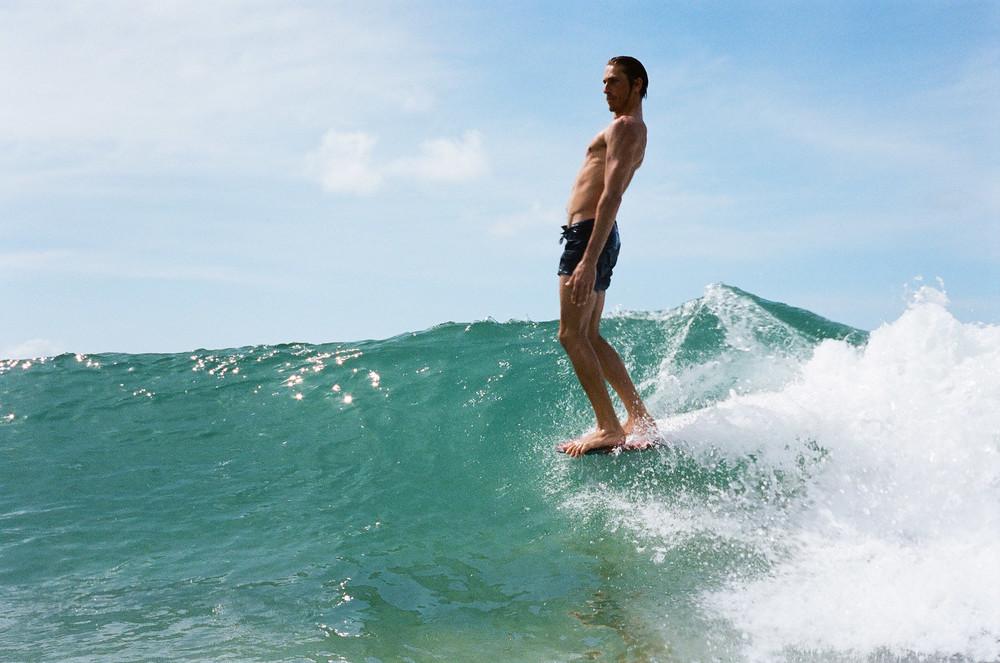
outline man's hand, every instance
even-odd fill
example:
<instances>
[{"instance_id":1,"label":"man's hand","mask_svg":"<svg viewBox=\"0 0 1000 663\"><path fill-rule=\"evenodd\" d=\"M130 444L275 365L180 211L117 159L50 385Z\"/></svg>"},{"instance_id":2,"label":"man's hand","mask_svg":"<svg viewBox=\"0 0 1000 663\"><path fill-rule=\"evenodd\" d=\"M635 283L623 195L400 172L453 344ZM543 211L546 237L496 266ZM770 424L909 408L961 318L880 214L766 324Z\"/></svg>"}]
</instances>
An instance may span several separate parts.
<instances>
[{"instance_id":1,"label":"man's hand","mask_svg":"<svg viewBox=\"0 0 1000 663\"><path fill-rule=\"evenodd\" d=\"M576 267L570 277L566 282L566 287L570 288L570 299L571 303L577 306L581 306L585 304L594 291L594 287L596 280L596 264L591 264L581 261Z\"/></svg>"}]
</instances>

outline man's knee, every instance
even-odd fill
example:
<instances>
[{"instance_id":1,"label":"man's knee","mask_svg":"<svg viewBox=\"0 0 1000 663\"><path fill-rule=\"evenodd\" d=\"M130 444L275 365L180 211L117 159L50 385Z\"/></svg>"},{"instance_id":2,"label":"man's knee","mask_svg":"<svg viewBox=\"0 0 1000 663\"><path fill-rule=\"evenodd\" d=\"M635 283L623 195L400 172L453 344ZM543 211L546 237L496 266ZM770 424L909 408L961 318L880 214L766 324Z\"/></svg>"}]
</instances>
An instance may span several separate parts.
<instances>
[{"instance_id":1,"label":"man's knee","mask_svg":"<svg viewBox=\"0 0 1000 663\"><path fill-rule=\"evenodd\" d=\"M558 339L560 343L567 351L579 346L582 343L587 341L587 336L579 330L569 327L560 326L558 333Z\"/></svg>"}]
</instances>

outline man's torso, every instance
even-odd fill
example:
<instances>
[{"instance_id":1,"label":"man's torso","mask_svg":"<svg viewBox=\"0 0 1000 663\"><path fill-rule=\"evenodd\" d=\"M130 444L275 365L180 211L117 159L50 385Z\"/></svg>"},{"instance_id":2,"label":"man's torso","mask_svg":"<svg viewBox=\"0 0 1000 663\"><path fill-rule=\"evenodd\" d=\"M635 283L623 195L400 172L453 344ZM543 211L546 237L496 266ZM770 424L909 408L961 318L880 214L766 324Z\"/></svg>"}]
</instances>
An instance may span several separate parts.
<instances>
[{"instance_id":1,"label":"man's torso","mask_svg":"<svg viewBox=\"0 0 1000 663\"><path fill-rule=\"evenodd\" d=\"M588 146L584 161L575 181L567 207L569 225L588 219L596 218L597 206L604 189L605 172L608 148L606 135L610 126L598 133ZM631 170L628 175L626 182L627 187L636 171L642 163L646 144L646 128L642 120L627 119L633 122L638 122L638 128L641 132L641 149L636 160L630 166ZM621 121L626 118L620 118L612 122Z\"/></svg>"}]
</instances>

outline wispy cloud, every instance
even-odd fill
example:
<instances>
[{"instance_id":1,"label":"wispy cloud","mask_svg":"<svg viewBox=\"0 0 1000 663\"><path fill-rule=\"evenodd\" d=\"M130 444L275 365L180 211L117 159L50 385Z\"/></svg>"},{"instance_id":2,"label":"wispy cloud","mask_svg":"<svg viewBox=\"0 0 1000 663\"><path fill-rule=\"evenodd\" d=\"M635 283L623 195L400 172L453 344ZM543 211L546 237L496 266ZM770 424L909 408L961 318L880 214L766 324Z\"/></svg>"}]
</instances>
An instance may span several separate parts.
<instances>
[{"instance_id":1,"label":"wispy cloud","mask_svg":"<svg viewBox=\"0 0 1000 663\"><path fill-rule=\"evenodd\" d=\"M320 146L306 157L306 173L317 180L327 192L363 195L371 194L378 190L386 178L435 182L465 182L481 177L490 170L480 131L468 130L459 138L435 138L422 142L417 155L392 158L386 161L378 161L373 158L373 149L378 139L374 135L363 132L340 132L332 130L324 133Z\"/></svg>"},{"instance_id":2,"label":"wispy cloud","mask_svg":"<svg viewBox=\"0 0 1000 663\"><path fill-rule=\"evenodd\" d=\"M372 149L376 142L375 137L363 132L338 132L330 130L324 135L318 149L306 157L306 171L318 180L325 190L335 193L351 193L364 195L375 192L381 184L382 176L372 163L371 156Z\"/></svg>"},{"instance_id":3,"label":"wispy cloud","mask_svg":"<svg viewBox=\"0 0 1000 663\"><path fill-rule=\"evenodd\" d=\"M804 105L788 99L757 98L750 113L762 126L786 138L836 157L841 157L862 162L869 166L909 164L927 165L955 158L954 150L948 146L936 144L913 133L884 122L885 118L867 117L854 117Z\"/></svg>"},{"instance_id":4,"label":"wispy cloud","mask_svg":"<svg viewBox=\"0 0 1000 663\"><path fill-rule=\"evenodd\" d=\"M292 158L297 147L292 139L365 114L404 115L432 110L447 78L448 64L437 60L430 47L433 39L378 8L364 9L347 5L277 5L179 0L167 3L127 3L103 1L45 6L32 3L4 3L0 9L0 90L9 91L0 107L0 175L51 177L68 167L100 174L202 168L245 172L256 168L273 173L275 163Z\"/></svg>"},{"instance_id":5,"label":"wispy cloud","mask_svg":"<svg viewBox=\"0 0 1000 663\"><path fill-rule=\"evenodd\" d=\"M395 160L388 165L387 170L391 174L423 180L452 182L472 180L488 173L488 162L482 143L482 135L476 130L467 130L460 139L438 138L422 142L418 156L404 157Z\"/></svg>"},{"instance_id":6,"label":"wispy cloud","mask_svg":"<svg viewBox=\"0 0 1000 663\"><path fill-rule=\"evenodd\" d=\"M64 264L67 259L73 257L73 252L62 249L48 249L50 250L23 251L0 253L0 270L21 271L27 271L44 270Z\"/></svg>"},{"instance_id":7,"label":"wispy cloud","mask_svg":"<svg viewBox=\"0 0 1000 663\"><path fill-rule=\"evenodd\" d=\"M508 214L501 215L495 219L489 227L489 231L493 236L501 238L513 237L526 230L543 227L557 231L556 223L566 216L565 210L553 208L547 208L538 202L533 202L528 209Z\"/></svg>"},{"instance_id":8,"label":"wispy cloud","mask_svg":"<svg viewBox=\"0 0 1000 663\"><path fill-rule=\"evenodd\" d=\"M884 245L894 237L901 235L912 228L907 219L899 217L886 218L854 217L832 213L819 213L814 215L797 217L793 223L758 226L741 226L730 219L714 223L671 222L654 233L643 228L644 240L634 249L638 254L668 258L699 258L726 263L741 262L757 263L763 260L778 260L792 256L842 249L858 249L864 247Z\"/></svg>"},{"instance_id":9,"label":"wispy cloud","mask_svg":"<svg viewBox=\"0 0 1000 663\"><path fill-rule=\"evenodd\" d=\"M978 258L996 254L1000 241L996 220L1000 205L1000 126L994 119L1000 111L1000 49L970 54L944 75L899 85L896 91L833 95L828 88L718 58L689 60L661 68L658 75L671 100L669 108L650 104L651 127L668 126L695 167L659 162L664 178L652 192L640 195L643 216L668 220L670 237L684 239L670 247L656 247L656 251L702 251L707 257L728 260L747 255L770 256L773 252L934 244ZM728 158L720 172L718 154L722 149ZM704 160L696 151L701 144L706 147Z\"/></svg>"},{"instance_id":10,"label":"wispy cloud","mask_svg":"<svg viewBox=\"0 0 1000 663\"><path fill-rule=\"evenodd\" d=\"M37 338L27 340L23 342L7 347L0 351L0 359L32 359L40 357L49 357L58 355L66 351L64 346L54 341L46 339Z\"/></svg>"},{"instance_id":11,"label":"wispy cloud","mask_svg":"<svg viewBox=\"0 0 1000 663\"><path fill-rule=\"evenodd\" d=\"M116 253L61 249L35 251L21 251L0 253L0 273L50 273L114 277L132 280L139 279L178 281L199 281L249 285L273 284L275 279L264 274L237 269L225 264L184 264L157 256L134 254L124 255Z\"/></svg>"}]
</instances>

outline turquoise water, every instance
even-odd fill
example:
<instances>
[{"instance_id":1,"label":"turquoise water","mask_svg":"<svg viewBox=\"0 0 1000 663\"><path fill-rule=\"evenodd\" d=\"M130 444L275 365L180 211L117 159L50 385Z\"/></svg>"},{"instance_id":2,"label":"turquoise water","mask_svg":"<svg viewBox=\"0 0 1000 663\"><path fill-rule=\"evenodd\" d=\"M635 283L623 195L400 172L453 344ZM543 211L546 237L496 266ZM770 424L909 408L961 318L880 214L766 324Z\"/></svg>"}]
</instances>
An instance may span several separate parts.
<instances>
[{"instance_id":1,"label":"turquoise water","mask_svg":"<svg viewBox=\"0 0 1000 663\"><path fill-rule=\"evenodd\" d=\"M374 342L258 346L177 354L108 354L0 361L0 660L519 661L1000 660L1000 336L998 328L955 321L943 294L923 288L900 319L869 334L725 285L712 285L701 298L671 311L622 314L604 323L672 445L667 449L573 460L553 452L554 445L589 428L592 416L557 341L555 322L453 323Z\"/></svg>"}]
</instances>

